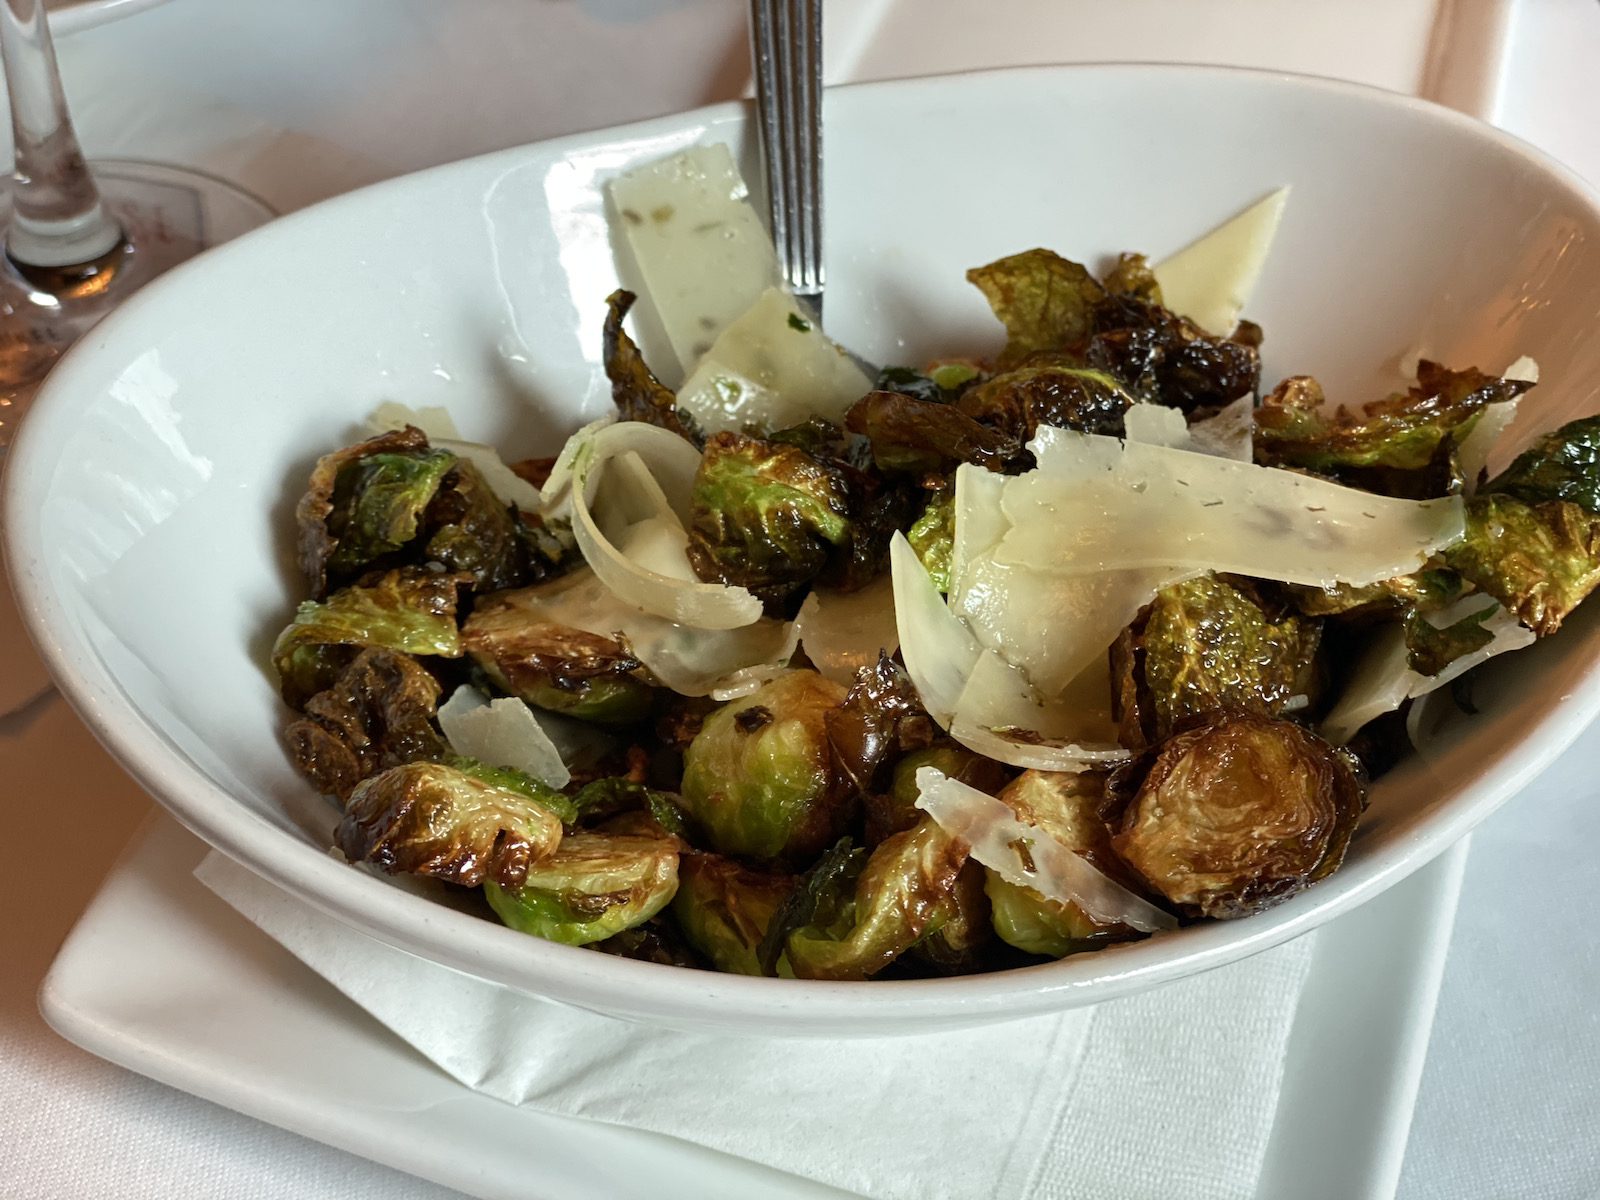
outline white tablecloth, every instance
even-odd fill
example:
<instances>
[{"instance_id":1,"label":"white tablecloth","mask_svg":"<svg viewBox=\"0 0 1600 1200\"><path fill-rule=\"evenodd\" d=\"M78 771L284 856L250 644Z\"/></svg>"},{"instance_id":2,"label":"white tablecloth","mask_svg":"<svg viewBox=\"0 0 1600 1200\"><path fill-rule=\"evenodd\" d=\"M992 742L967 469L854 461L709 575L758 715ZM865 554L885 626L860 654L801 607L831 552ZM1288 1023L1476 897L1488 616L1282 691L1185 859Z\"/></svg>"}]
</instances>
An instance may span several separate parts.
<instances>
[{"instance_id":1,"label":"white tablecloth","mask_svg":"<svg viewBox=\"0 0 1600 1200\"><path fill-rule=\"evenodd\" d=\"M191 162L233 177L285 210L387 175L554 134L650 116L736 95L744 82L743 0L177 0L168 5L63 41L64 70L88 149ZM104 755L60 700L48 700L0 721L0 1196L71 1200L91 1195L155 1199L441 1197L454 1193L253 1121L99 1061L59 1039L38 1019L32 996L55 950L149 804ZM1484 825L1475 841L1399 1194L1404 1200L1592 1197L1600 1193L1600 1009L1600 881L1591 865L1600 836L1599 732L1592 732L1557 768ZM1600 184L1600 7L1591 0L1518 0L1513 7L1511 71L1497 120ZM1263 9L1312 11L1334 0L1251 0Z\"/></svg>"}]
</instances>

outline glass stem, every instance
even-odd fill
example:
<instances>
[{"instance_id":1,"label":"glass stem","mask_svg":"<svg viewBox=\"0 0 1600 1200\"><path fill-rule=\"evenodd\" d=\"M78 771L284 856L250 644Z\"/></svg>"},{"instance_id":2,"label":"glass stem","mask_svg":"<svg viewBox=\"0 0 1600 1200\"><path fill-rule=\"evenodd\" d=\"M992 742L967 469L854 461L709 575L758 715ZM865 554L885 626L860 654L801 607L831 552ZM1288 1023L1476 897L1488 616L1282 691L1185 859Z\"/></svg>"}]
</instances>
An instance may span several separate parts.
<instances>
[{"instance_id":1,"label":"glass stem","mask_svg":"<svg viewBox=\"0 0 1600 1200\"><path fill-rule=\"evenodd\" d=\"M12 180L13 216L5 238L8 255L23 264L45 269L88 263L110 252L122 239L121 227L105 211L69 118L43 0L0 0L0 50L12 118L16 160Z\"/></svg>"}]
</instances>

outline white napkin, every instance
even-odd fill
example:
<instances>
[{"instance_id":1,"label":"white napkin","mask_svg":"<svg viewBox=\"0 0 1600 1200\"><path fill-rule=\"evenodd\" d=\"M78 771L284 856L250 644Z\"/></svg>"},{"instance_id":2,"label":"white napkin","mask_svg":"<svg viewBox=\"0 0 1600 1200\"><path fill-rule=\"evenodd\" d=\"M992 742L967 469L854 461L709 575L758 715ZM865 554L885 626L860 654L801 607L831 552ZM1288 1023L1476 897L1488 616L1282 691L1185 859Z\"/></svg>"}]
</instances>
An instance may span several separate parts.
<instances>
[{"instance_id":1,"label":"white napkin","mask_svg":"<svg viewBox=\"0 0 1600 1200\"><path fill-rule=\"evenodd\" d=\"M1285 1047L1313 950L1312 937L1138 997L974 1031L839 1042L692 1035L657 1030L539 1000L397 951L335 921L214 851L194 872L202 883L447 1073L478 1092L538 1110L666 1134L880 1200L1171 1200L1175 1197L1251 1200L1277 1105Z\"/></svg>"}]
</instances>

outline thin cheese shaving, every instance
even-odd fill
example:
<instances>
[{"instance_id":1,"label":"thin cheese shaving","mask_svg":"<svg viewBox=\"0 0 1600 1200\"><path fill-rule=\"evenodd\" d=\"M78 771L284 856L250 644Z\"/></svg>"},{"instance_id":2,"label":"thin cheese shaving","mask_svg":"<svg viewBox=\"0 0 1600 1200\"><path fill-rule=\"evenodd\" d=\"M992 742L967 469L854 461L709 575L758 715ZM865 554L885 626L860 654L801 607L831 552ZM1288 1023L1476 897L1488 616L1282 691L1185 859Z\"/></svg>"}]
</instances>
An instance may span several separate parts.
<instances>
[{"instance_id":1,"label":"thin cheese shaving","mask_svg":"<svg viewBox=\"0 0 1600 1200\"><path fill-rule=\"evenodd\" d=\"M490 700L470 685L462 685L437 712L438 722L452 748L459 754L477 759L493 766L513 768L558 789L566 786L572 776L559 751L526 703L514 697Z\"/></svg>"}]
</instances>

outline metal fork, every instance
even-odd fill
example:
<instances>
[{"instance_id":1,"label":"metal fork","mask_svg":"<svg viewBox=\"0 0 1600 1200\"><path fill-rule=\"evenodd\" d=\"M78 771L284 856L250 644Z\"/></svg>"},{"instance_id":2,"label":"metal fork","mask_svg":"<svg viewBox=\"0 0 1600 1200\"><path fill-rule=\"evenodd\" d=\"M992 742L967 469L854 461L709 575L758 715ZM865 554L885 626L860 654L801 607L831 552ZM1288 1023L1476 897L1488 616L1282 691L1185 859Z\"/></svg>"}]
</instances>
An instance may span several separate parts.
<instances>
[{"instance_id":1,"label":"metal fork","mask_svg":"<svg viewBox=\"0 0 1600 1200\"><path fill-rule=\"evenodd\" d=\"M766 177L773 239L784 275L795 295L808 303L821 322L824 279L822 252L821 127L822 63L822 0L751 0L751 49L755 78L758 124Z\"/></svg>"}]
</instances>

